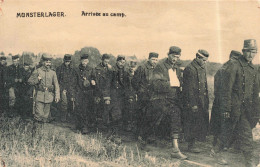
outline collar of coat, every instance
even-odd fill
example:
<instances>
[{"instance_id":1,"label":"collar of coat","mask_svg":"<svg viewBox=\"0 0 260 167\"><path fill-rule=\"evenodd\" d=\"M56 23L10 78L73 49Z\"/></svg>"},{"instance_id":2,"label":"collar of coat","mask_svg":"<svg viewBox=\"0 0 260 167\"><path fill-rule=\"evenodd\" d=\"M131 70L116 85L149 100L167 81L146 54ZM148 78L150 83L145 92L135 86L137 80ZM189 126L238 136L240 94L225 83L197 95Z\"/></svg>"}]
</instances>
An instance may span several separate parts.
<instances>
[{"instance_id":1,"label":"collar of coat","mask_svg":"<svg viewBox=\"0 0 260 167\"><path fill-rule=\"evenodd\" d=\"M71 69L72 69L71 64L67 65L69 66L67 67L64 62L62 65L62 67L66 69L66 68Z\"/></svg>"},{"instance_id":2,"label":"collar of coat","mask_svg":"<svg viewBox=\"0 0 260 167\"><path fill-rule=\"evenodd\" d=\"M41 69L42 70L46 72L49 72L51 69L44 66L40 67Z\"/></svg>"},{"instance_id":3,"label":"collar of coat","mask_svg":"<svg viewBox=\"0 0 260 167\"><path fill-rule=\"evenodd\" d=\"M254 64L253 66L252 62L250 62L248 63L246 59L242 56L238 61L240 62L241 66L246 67L244 66L249 66L254 69Z\"/></svg>"},{"instance_id":4,"label":"collar of coat","mask_svg":"<svg viewBox=\"0 0 260 167\"><path fill-rule=\"evenodd\" d=\"M168 58L164 61L164 64L167 69L172 69L170 68L174 69L178 69L179 68L178 65L174 64L172 64Z\"/></svg>"},{"instance_id":5,"label":"collar of coat","mask_svg":"<svg viewBox=\"0 0 260 167\"><path fill-rule=\"evenodd\" d=\"M195 58L191 63L196 69L206 69L201 66L199 64Z\"/></svg>"},{"instance_id":6,"label":"collar of coat","mask_svg":"<svg viewBox=\"0 0 260 167\"><path fill-rule=\"evenodd\" d=\"M85 68L81 63L79 66L79 69L84 71L85 70L90 70L91 68L87 65Z\"/></svg>"},{"instance_id":7,"label":"collar of coat","mask_svg":"<svg viewBox=\"0 0 260 167\"><path fill-rule=\"evenodd\" d=\"M145 64L145 67L148 69L153 69L154 67L148 60Z\"/></svg>"}]
</instances>

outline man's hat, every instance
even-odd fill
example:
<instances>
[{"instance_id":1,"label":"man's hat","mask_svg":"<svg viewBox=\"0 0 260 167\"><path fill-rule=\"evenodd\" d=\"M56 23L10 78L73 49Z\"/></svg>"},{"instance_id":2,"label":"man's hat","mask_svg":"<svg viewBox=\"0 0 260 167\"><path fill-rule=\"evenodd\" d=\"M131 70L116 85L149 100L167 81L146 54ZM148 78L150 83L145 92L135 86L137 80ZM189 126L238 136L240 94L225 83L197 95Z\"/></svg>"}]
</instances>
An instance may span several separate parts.
<instances>
[{"instance_id":1,"label":"man's hat","mask_svg":"<svg viewBox=\"0 0 260 167\"><path fill-rule=\"evenodd\" d=\"M89 57L89 55L88 54L85 54L81 55L81 60L86 59L90 58Z\"/></svg>"},{"instance_id":2,"label":"man's hat","mask_svg":"<svg viewBox=\"0 0 260 167\"><path fill-rule=\"evenodd\" d=\"M153 58L158 58L159 54L154 52L150 52L149 55L149 59L155 57Z\"/></svg>"},{"instance_id":3,"label":"man's hat","mask_svg":"<svg viewBox=\"0 0 260 167\"><path fill-rule=\"evenodd\" d=\"M119 55L118 56L116 61L125 60L125 56Z\"/></svg>"},{"instance_id":4,"label":"man's hat","mask_svg":"<svg viewBox=\"0 0 260 167\"><path fill-rule=\"evenodd\" d=\"M43 54L42 56L42 60L45 61L51 61L52 59L51 55L47 54Z\"/></svg>"},{"instance_id":5,"label":"man's hat","mask_svg":"<svg viewBox=\"0 0 260 167\"><path fill-rule=\"evenodd\" d=\"M172 54L179 55L181 54L181 48L180 48L176 46L171 46L169 50L168 54Z\"/></svg>"},{"instance_id":6,"label":"man's hat","mask_svg":"<svg viewBox=\"0 0 260 167\"><path fill-rule=\"evenodd\" d=\"M244 45L243 50L257 50L257 44L255 39L246 39L248 40L244 40Z\"/></svg>"},{"instance_id":7,"label":"man's hat","mask_svg":"<svg viewBox=\"0 0 260 167\"><path fill-rule=\"evenodd\" d=\"M103 54L102 56L102 60L106 59L110 59L110 56L107 54Z\"/></svg>"},{"instance_id":8,"label":"man's hat","mask_svg":"<svg viewBox=\"0 0 260 167\"><path fill-rule=\"evenodd\" d=\"M197 51L199 52L196 53L196 56L203 57L209 57L209 53L205 50L201 49Z\"/></svg>"},{"instance_id":9,"label":"man's hat","mask_svg":"<svg viewBox=\"0 0 260 167\"><path fill-rule=\"evenodd\" d=\"M0 58L0 62L2 60L6 60L6 57L5 56L1 56Z\"/></svg>"},{"instance_id":10,"label":"man's hat","mask_svg":"<svg viewBox=\"0 0 260 167\"><path fill-rule=\"evenodd\" d=\"M233 58L237 59L242 55L241 52L234 50L232 50L230 54L230 59Z\"/></svg>"},{"instance_id":11,"label":"man's hat","mask_svg":"<svg viewBox=\"0 0 260 167\"><path fill-rule=\"evenodd\" d=\"M12 55L12 60L18 59L19 57L19 55L14 55L13 57Z\"/></svg>"},{"instance_id":12,"label":"man's hat","mask_svg":"<svg viewBox=\"0 0 260 167\"><path fill-rule=\"evenodd\" d=\"M135 68L137 66L137 62L135 61L130 61L129 67L130 65L131 68Z\"/></svg>"},{"instance_id":13,"label":"man's hat","mask_svg":"<svg viewBox=\"0 0 260 167\"><path fill-rule=\"evenodd\" d=\"M69 54L65 54L64 57L64 61L70 62L72 60L72 56Z\"/></svg>"}]
</instances>

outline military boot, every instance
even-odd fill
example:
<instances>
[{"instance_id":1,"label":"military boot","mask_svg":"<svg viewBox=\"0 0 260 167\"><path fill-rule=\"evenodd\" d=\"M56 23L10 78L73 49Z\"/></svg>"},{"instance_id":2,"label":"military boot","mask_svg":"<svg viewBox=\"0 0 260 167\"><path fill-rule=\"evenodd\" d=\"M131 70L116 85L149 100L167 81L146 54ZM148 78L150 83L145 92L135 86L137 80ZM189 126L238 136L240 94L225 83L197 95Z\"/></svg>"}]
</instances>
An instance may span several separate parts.
<instances>
[{"instance_id":1,"label":"military boot","mask_svg":"<svg viewBox=\"0 0 260 167\"><path fill-rule=\"evenodd\" d=\"M172 143L173 147L171 155L172 158L176 158L179 159L184 160L188 158L186 155L182 154L180 150L179 149L178 144L178 140L177 139L173 139Z\"/></svg>"}]
</instances>

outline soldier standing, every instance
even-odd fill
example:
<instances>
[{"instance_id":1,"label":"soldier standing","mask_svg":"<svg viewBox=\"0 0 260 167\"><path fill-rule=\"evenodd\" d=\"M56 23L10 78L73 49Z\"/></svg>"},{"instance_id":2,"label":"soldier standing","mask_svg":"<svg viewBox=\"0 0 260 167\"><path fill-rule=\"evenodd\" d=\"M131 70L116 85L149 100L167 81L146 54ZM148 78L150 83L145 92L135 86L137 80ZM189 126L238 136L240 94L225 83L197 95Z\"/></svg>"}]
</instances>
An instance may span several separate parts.
<instances>
[{"instance_id":1,"label":"soldier standing","mask_svg":"<svg viewBox=\"0 0 260 167\"><path fill-rule=\"evenodd\" d=\"M113 68L112 72L111 91L111 105L112 107L110 111L111 118L110 125L111 131L117 135L120 126L122 129L122 116L124 108L124 102L126 83L126 71L124 65L125 67L125 57L120 55L117 57L116 64Z\"/></svg>"},{"instance_id":2,"label":"soldier standing","mask_svg":"<svg viewBox=\"0 0 260 167\"><path fill-rule=\"evenodd\" d=\"M89 59L88 61L89 55L84 53L81 57L81 62L79 66L76 71L77 73L77 87L78 87L77 91L77 95L78 97L76 103L77 101L77 109L76 114L77 116L76 129L81 131L82 134L85 134L89 132L89 128L93 128L95 121L95 116L93 104L94 104L93 91L93 87L95 84L95 82L91 81L93 77L93 69L88 65L89 61Z\"/></svg>"},{"instance_id":3,"label":"soldier standing","mask_svg":"<svg viewBox=\"0 0 260 167\"><path fill-rule=\"evenodd\" d=\"M6 57L2 56L1 58L0 56L0 113L6 112L8 108L8 94L6 90L6 81L7 77L6 70L7 70L6 63Z\"/></svg>"},{"instance_id":4,"label":"soldier standing","mask_svg":"<svg viewBox=\"0 0 260 167\"><path fill-rule=\"evenodd\" d=\"M220 146L225 144L223 143L229 143L229 139L235 138L239 141L240 147L243 153L245 158L245 162L247 167L255 166L253 159L253 150L254 148L253 143L252 128L254 128L259 120L260 113L259 104L259 82L258 78L257 67L252 64L252 61L257 53L257 49L256 40L252 39L244 40L243 54L238 61L232 61L224 71L224 79L222 99L223 99L223 114L226 115L225 119L230 119L232 128L231 134L229 138L225 140L220 140L221 143ZM221 136L226 134L220 134L220 138L224 139L226 138Z\"/></svg>"},{"instance_id":5,"label":"soldier standing","mask_svg":"<svg viewBox=\"0 0 260 167\"><path fill-rule=\"evenodd\" d=\"M19 56L17 55L13 56L12 57L13 64L7 67L7 72L8 76L7 83L7 87L9 90L9 111L12 116L15 113L19 113L19 112L21 108L21 101L22 97L21 90L22 76L21 71L22 67L19 64Z\"/></svg>"},{"instance_id":6,"label":"soldier standing","mask_svg":"<svg viewBox=\"0 0 260 167\"><path fill-rule=\"evenodd\" d=\"M229 65L232 61L236 61L243 55L238 51L232 50L230 54L229 61L228 61L225 63L223 65L216 73L214 77L214 100L211 113L210 126L210 131L212 135L213 133L214 139L213 145L214 147L217 143L218 136L223 130L227 130L229 126L228 127L229 121L225 121L225 117L230 115L223 115L223 106L221 101L222 99L221 97L223 92L222 88L224 83L224 71ZM222 147L229 147L228 143L225 143L225 146ZM229 135L228 133L225 135ZM224 124L228 123L227 124L227 125Z\"/></svg>"},{"instance_id":7,"label":"soldier standing","mask_svg":"<svg viewBox=\"0 0 260 167\"><path fill-rule=\"evenodd\" d=\"M103 124L103 125L107 127L109 124L109 111L111 98L110 95L111 77L112 71L112 67L109 63L110 59L110 56L107 54L103 54L102 57L102 62L95 67L93 74L93 80L91 81L94 86L94 96L95 96L94 100L96 112L96 117L98 118L102 118Z\"/></svg>"},{"instance_id":8,"label":"soldier standing","mask_svg":"<svg viewBox=\"0 0 260 167\"><path fill-rule=\"evenodd\" d=\"M206 71L206 62L209 56L208 52L205 50L199 50L196 54L196 58L184 69L183 76L183 85L184 105L186 108L183 113L184 119L184 132L185 138L188 143L188 151L195 153L199 153L200 149L195 146L195 140L201 141L205 141L208 133L209 123L209 112L208 114L209 102Z\"/></svg>"},{"instance_id":9,"label":"soldier standing","mask_svg":"<svg viewBox=\"0 0 260 167\"><path fill-rule=\"evenodd\" d=\"M135 73L133 80L133 85L135 89L137 92L138 102L137 100L138 105L137 122L137 136L140 131L140 129L142 126L143 120L145 116L144 116L147 106L147 104L149 104L151 94L150 93L149 87L150 87L154 69L157 63L158 59L158 53L152 52L150 53L149 54L148 61L142 65L138 67Z\"/></svg>"},{"instance_id":10,"label":"soldier standing","mask_svg":"<svg viewBox=\"0 0 260 167\"><path fill-rule=\"evenodd\" d=\"M154 70L154 76L152 79L152 84L151 86L152 94L150 103L146 113L141 134L138 138L139 143L142 149L145 145L147 137L152 134L154 127L159 126L162 121L167 121L168 126L170 129L170 136L172 140L173 149L171 155L173 158L184 159L188 158L180 152L179 148L178 143L179 134L181 126L180 109L179 105L180 100L179 96L182 83L181 70L177 64L178 59L181 55L181 49L176 46L172 46L169 50L168 57L167 59L157 64Z\"/></svg>"},{"instance_id":11,"label":"soldier standing","mask_svg":"<svg viewBox=\"0 0 260 167\"><path fill-rule=\"evenodd\" d=\"M60 91L56 73L55 71L51 70L51 56L47 55L48 54L43 54L42 56L43 66L35 70L34 71L28 80L29 84L36 87L36 95L34 100L35 100L33 115L34 119L34 127L33 136L35 132L36 132L38 124L42 124L43 123L48 122L48 117L50 113L50 110L51 104L54 100L57 104L60 99Z\"/></svg>"},{"instance_id":12,"label":"soldier standing","mask_svg":"<svg viewBox=\"0 0 260 167\"><path fill-rule=\"evenodd\" d=\"M137 106L136 108L137 99L137 95L135 90L133 86L134 81L133 80L137 63L136 61L131 61L130 60L129 69L127 72L126 81L125 100L125 111L124 118L125 130L128 131L134 130L136 127L136 112Z\"/></svg>"},{"instance_id":13,"label":"soldier standing","mask_svg":"<svg viewBox=\"0 0 260 167\"><path fill-rule=\"evenodd\" d=\"M72 56L68 54L65 54L64 57L64 63L56 69L57 76L59 83L61 93L60 108L62 117L61 115L61 117L62 121L66 121L68 116L72 115L71 114L70 112L75 110L75 104L76 86L77 86L76 81L77 80L76 76L76 72L71 66L71 60Z\"/></svg>"},{"instance_id":14,"label":"soldier standing","mask_svg":"<svg viewBox=\"0 0 260 167\"><path fill-rule=\"evenodd\" d=\"M22 73L22 83L21 87L22 101L22 117L27 118L27 117L31 117L32 115L33 97L32 99L33 91L33 86L32 86L28 83L28 79L29 79L32 73L32 71L29 66L30 64L25 62L23 66Z\"/></svg>"}]
</instances>

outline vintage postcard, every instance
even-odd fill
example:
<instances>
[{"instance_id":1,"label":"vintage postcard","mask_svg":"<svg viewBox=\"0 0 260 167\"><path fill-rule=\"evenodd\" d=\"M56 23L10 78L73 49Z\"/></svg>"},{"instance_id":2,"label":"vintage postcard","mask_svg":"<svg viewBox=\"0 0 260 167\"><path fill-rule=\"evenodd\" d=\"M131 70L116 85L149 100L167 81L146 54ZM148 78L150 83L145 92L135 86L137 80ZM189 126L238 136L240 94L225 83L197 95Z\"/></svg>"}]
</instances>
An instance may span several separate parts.
<instances>
[{"instance_id":1,"label":"vintage postcard","mask_svg":"<svg viewBox=\"0 0 260 167\"><path fill-rule=\"evenodd\" d=\"M0 57L1 61L0 76L0 131L0 167L23 166L184 166L217 166L226 165L234 167L259 165L260 151L260 126L258 122L260 117L260 83L259 57L260 39L260 0L189 0L135 1L65 0L0 0Z\"/></svg>"}]
</instances>

